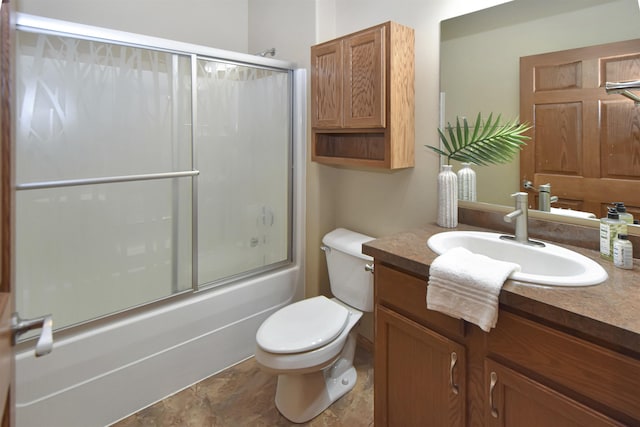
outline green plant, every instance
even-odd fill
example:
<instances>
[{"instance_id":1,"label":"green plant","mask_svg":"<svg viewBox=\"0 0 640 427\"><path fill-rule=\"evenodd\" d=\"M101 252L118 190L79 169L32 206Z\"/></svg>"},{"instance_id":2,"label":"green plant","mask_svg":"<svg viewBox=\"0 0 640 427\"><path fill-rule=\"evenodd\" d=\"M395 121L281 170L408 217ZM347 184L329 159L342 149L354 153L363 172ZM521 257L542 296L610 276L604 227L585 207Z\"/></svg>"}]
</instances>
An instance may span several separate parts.
<instances>
[{"instance_id":1,"label":"green plant","mask_svg":"<svg viewBox=\"0 0 640 427\"><path fill-rule=\"evenodd\" d=\"M456 117L456 127L448 123L444 131L438 129L443 148L427 145L425 146L448 159L446 164L450 164L451 159L463 162L473 163L480 166L492 164L506 163L512 160L515 155L530 137L523 134L532 127L527 123L519 123L515 120L502 125L500 123L500 114L494 121L492 112L485 122L482 121L481 113L479 113L472 129L464 117L461 124L460 117Z\"/></svg>"}]
</instances>

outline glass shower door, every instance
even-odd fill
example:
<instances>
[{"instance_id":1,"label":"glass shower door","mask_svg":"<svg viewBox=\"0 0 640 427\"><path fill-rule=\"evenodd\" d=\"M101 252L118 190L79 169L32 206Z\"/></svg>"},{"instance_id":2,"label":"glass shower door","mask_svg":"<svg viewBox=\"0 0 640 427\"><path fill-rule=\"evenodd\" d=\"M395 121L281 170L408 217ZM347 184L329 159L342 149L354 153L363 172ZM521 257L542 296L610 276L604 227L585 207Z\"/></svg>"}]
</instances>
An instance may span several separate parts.
<instances>
[{"instance_id":1,"label":"glass shower door","mask_svg":"<svg viewBox=\"0 0 640 427\"><path fill-rule=\"evenodd\" d=\"M200 58L197 62L197 100L196 125L197 167L200 171L198 182L198 282L201 286L222 283L227 279L290 261L291 183L291 75L285 70L276 70Z\"/></svg>"},{"instance_id":2,"label":"glass shower door","mask_svg":"<svg viewBox=\"0 0 640 427\"><path fill-rule=\"evenodd\" d=\"M17 31L17 39L16 214L16 306L25 318L53 312L56 328L76 324L191 289L191 193L192 189L191 114L191 56L73 37Z\"/></svg>"},{"instance_id":3,"label":"glass shower door","mask_svg":"<svg viewBox=\"0 0 640 427\"><path fill-rule=\"evenodd\" d=\"M17 46L16 203L16 306L24 318L53 312L57 329L81 323L189 291L220 285L284 265L291 261L292 195L292 71L240 63L159 49L66 35L18 30Z\"/></svg>"}]
</instances>

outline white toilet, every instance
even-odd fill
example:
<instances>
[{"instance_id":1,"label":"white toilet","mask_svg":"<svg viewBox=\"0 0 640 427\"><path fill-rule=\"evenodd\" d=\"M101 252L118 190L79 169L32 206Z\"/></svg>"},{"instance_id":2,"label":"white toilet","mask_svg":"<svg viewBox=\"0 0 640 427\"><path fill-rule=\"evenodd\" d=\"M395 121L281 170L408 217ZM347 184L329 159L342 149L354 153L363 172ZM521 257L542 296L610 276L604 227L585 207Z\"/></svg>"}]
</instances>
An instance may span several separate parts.
<instances>
[{"instance_id":1,"label":"white toilet","mask_svg":"<svg viewBox=\"0 0 640 427\"><path fill-rule=\"evenodd\" d=\"M302 423L308 421L321 413L335 401L354 387L357 377L353 362L356 343L356 333L353 329L365 311L373 311L373 289L372 258L361 253L361 244L374 238L340 228L324 235L322 248L326 256L331 290L335 298L329 299L323 296L309 298L289 305L275 312L263 322L256 335L257 342L255 360L265 370L279 375L275 399L276 406L282 415L294 423Z\"/></svg>"}]
</instances>

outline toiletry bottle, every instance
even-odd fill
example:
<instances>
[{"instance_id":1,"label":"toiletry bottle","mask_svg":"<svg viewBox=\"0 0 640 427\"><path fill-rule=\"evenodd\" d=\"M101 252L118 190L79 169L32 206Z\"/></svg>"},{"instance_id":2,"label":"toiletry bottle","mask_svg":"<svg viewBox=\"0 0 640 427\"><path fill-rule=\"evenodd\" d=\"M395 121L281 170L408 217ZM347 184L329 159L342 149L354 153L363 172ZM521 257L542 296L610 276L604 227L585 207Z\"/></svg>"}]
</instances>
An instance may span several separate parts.
<instances>
[{"instance_id":1,"label":"toiletry bottle","mask_svg":"<svg viewBox=\"0 0 640 427\"><path fill-rule=\"evenodd\" d=\"M600 251L601 257L609 260L613 260L613 245L618 234L627 234L627 223L619 219L619 215L616 209L612 207L608 209L608 213L606 218L601 218L600 223Z\"/></svg>"},{"instance_id":2,"label":"toiletry bottle","mask_svg":"<svg viewBox=\"0 0 640 427\"><path fill-rule=\"evenodd\" d=\"M633 215L627 212L625 207L624 202L616 202L612 203L614 204L619 215L619 219L624 221L628 224L633 224L634 220Z\"/></svg>"},{"instance_id":3,"label":"toiletry bottle","mask_svg":"<svg viewBox=\"0 0 640 427\"><path fill-rule=\"evenodd\" d=\"M619 234L614 244L613 252L614 266L625 269L633 269L633 250L632 243L628 239L628 234Z\"/></svg>"}]
</instances>

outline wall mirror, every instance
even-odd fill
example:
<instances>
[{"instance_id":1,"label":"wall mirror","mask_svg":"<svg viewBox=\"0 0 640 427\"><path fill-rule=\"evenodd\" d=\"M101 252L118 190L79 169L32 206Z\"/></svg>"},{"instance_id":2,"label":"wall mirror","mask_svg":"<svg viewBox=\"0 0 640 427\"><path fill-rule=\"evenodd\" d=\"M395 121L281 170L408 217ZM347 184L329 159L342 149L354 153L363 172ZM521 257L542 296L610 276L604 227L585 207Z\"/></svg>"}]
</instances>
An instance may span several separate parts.
<instances>
[{"instance_id":1,"label":"wall mirror","mask_svg":"<svg viewBox=\"0 0 640 427\"><path fill-rule=\"evenodd\" d=\"M465 117L472 123L479 111L486 117L490 113L500 113L504 119L509 120L519 117L519 61L520 57L640 38L640 8L637 0L514 0L484 10L446 20L441 23L441 43L440 47L441 125L454 121L456 116ZM522 189L519 175L519 159L515 158L511 164L476 167L478 202L495 206L512 206L511 194ZM569 218L559 215L544 214L545 217L564 222L574 222ZM580 222L597 226L597 219Z\"/></svg>"}]
</instances>

